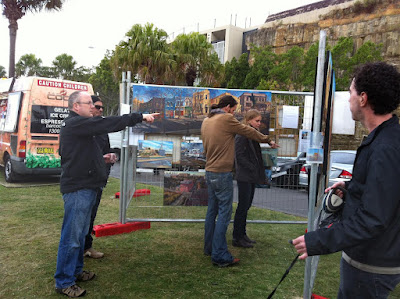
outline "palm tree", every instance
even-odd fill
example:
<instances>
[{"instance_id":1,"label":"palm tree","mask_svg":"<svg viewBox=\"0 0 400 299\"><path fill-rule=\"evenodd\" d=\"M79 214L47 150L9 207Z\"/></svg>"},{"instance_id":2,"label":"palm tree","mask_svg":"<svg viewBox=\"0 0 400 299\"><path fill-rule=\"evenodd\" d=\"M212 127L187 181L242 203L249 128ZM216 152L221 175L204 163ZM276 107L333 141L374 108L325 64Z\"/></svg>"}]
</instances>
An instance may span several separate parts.
<instances>
[{"instance_id":1,"label":"palm tree","mask_svg":"<svg viewBox=\"0 0 400 299\"><path fill-rule=\"evenodd\" d=\"M62 54L57 56L52 62L55 74L59 79L73 80L74 73L75 67L77 63L73 58L72 56L64 53Z\"/></svg>"},{"instance_id":2,"label":"palm tree","mask_svg":"<svg viewBox=\"0 0 400 299\"><path fill-rule=\"evenodd\" d=\"M147 83L163 84L167 80L172 78L175 62L170 54L166 43L167 33L163 30L155 28L153 24L147 23L144 27L139 24L134 25L126 34L127 40L121 42L116 48L111 61L114 74L118 79L122 71L131 71L135 77L141 81Z\"/></svg>"},{"instance_id":3,"label":"palm tree","mask_svg":"<svg viewBox=\"0 0 400 299\"><path fill-rule=\"evenodd\" d=\"M49 10L60 10L65 0L1 0L1 4L3 9L3 14L9 21L10 48L9 65L9 77L15 77L15 54L16 38L18 27L17 21L23 17L27 11L38 12L44 9Z\"/></svg>"},{"instance_id":4,"label":"palm tree","mask_svg":"<svg viewBox=\"0 0 400 299\"><path fill-rule=\"evenodd\" d=\"M195 32L188 34L182 34L178 35L171 45L177 65L176 76L178 85L183 83L181 82L186 82L186 85L193 86L195 80L198 76L201 69L201 64L207 64L210 57L212 46L207 40L205 35L200 34Z\"/></svg>"},{"instance_id":5,"label":"palm tree","mask_svg":"<svg viewBox=\"0 0 400 299\"><path fill-rule=\"evenodd\" d=\"M35 58L37 57L33 54L26 54L22 56L21 57L16 65L16 73L17 77L24 76L32 76L36 74L40 73L42 60L39 58Z\"/></svg>"},{"instance_id":6,"label":"palm tree","mask_svg":"<svg viewBox=\"0 0 400 299\"><path fill-rule=\"evenodd\" d=\"M6 71L4 67L0 65L0 78L6 77Z\"/></svg>"}]
</instances>

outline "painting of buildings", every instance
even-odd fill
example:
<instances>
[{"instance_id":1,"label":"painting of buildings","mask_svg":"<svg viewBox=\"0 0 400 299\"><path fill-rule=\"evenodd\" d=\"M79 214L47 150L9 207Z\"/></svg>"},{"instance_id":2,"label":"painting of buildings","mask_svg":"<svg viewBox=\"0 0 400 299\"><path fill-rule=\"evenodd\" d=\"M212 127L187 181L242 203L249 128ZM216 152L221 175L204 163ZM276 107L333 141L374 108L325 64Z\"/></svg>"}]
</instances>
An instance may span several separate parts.
<instances>
[{"instance_id":1,"label":"painting of buildings","mask_svg":"<svg viewBox=\"0 0 400 299\"><path fill-rule=\"evenodd\" d=\"M213 104L218 104L221 98L226 95L230 95L234 97L238 104L235 115L238 119L242 118L244 113L250 109L257 109L265 115L269 115L271 104L271 92L231 89L202 88L198 87L174 87L176 86L132 84L132 104L135 111L143 113L160 113L160 117L152 124L142 123L134 127L134 131L145 133L172 133L186 135L195 134L199 135L202 121L208 115ZM268 120L268 125L265 129L269 130L269 117Z\"/></svg>"},{"instance_id":2,"label":"painting of buildings","mask_svg":"<svg viewBox=\"0 0 400 299\"><path fill-rule=\"evenodd\" d=\"M192 172L164 171L164 199L163 204L170 206L207 206L208 201L208 197L207 186L205 180L205 172Z\"/></svg>"}]
</instances>

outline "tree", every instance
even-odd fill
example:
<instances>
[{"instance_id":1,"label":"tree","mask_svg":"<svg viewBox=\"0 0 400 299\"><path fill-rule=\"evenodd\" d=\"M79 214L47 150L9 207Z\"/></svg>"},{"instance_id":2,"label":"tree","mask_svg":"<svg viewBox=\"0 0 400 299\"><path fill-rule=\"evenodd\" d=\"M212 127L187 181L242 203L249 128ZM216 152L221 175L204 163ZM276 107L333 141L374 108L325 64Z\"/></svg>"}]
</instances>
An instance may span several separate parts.
<instances>
[{"instance_id":1,"label":"tree","mask_svg":"<svg viewBox=\"0 0 400 299\"><path fill-rule=\"evenodd\" d=\"M302 67L302 76L301 80L304 88L306 91L310 91L314 89L316 72L319 44L318 42L310 46L304 57L304 63Z\"/></svg>"},{"instance_id":2,"label":"tree","mask_svg":"<svg viewBox=\"0 0 400 299\"><path fill-rule=\"evenodd\" d=\"M6 77L6 71L4 67L0 65L0 78Z\"/></svg>"},{"instance_id":3,"label":"tree","mask_svg":"<svg viewBox=\"0 0 400 299\"><path fill-rule=\"evenodd\" d=\"M57 78L56 72L54 67L43 66L38 70L37 75L41 77L53 78Z\"/></svg>"},{"instance_id":4,"label":"tree","mask_svg":"<svg viewBox=\"0 0 400 299\"><path fill-rule=\"evenodd\" d=\"M274 64L270 71L270 80L280 83L280 88L289 90L293 89L297 90L301 89L302 85L301 79L302 67L304 63L304 50L298 46L294 46L285 53L277 56L277 62L279 63Z\"/></svg>"},{"instance_id":5,"label":"tree","mask_svg":"<svg viewBox=\"0 0 400 299\"><path fill-rule=\"evenodd\" d=\"M206 60L202 62L201 66L200 77L200 86L209 87L220 87L224 79L224 67L220 62L217 54L215 53L211 53Z\"/></svg>"},{"instance_id":6,"label":"tree","mask_svg":"<svg viewBox=\"0 0 400 299\"><path fill-rule=\"evenodd\" d=\"M382 43L378 44L376 44L370 41L368 41L362 45L351 59L352 65L356 66L370 62L374 62L381 61L383 60L382 53L383 44Z\"/></svg>"},{"instance_id":7,"label":"tree","mask_svg":"<svg viewBox=\"0 0 400 299\"><path fill-rule=\"evenodd\" d=\"M248 57L247 53L243 53L239 58L239 60L233 59L225 64L225 78L226 82L225 86L228 88L239 89L244 88L244 84L246 77L250 70L250 66L248 61Z\"/></svg>"},{"instance_id":8,"label":"tree","mask_svg":"<svg viewBox=\"0 0 400 299\"><path fill-rule=\"evenodd\" d=\"M1 4L3 8L3 14L9 21L10 48L9 61L9 77L15 77L15 56L16 38L18 27L18 20L24 16L27 11L36 12L40 11L44 9L49 10L60 10L65 0L1 0Z\"/></svg>"},{"instance_id":9,"label":"tree","mask_svg":"<svg viewBox=\"0 0 400 299\"><path fill-rule=\"evenodd\" d=\"M88 82L89 80L89 79L93 73L93 71L91 68L87 68L82 66L79 67L74 69L72 73L72 76L70 80L81 82Z\"/></svg>"},{"instance_id":10,"label":"tree","mask_svg":"<svg viewBox=\"0 0 400 299\"><path fill-rule=\"evenodd\" d=\"M105 107L104 115L114 115L118 109L119 105L119 83L114 78L110 60L112 55L108 51L105 56L100 63L96 68L95 72L90 76L89 81L92 85L95 93L97 92L102 99Z\"/></svg>"},{"instance_id":11,"label":"tree","mask_svg":"<svg viewBox=\"0 0 400 299\"><path fill-rule=\"evenodd\" d=\"M205 36L196 32L188 34L179 34L171 44L171 48L176 64L175 76L176 80L175 84L182 85L183 81L189 86L193 86L196 78L201 75L201 65L208 63L211 54L212 46L207 40Z\"/></svg>"},{"instance_id":12,"label":"tree","mask_svg":"<svg viewBox=\"0 0 400 299\"><path fill-rule=\"evenodd\" d=\"M277 61L277 55L272 51L271 47L267 46L268 47L255 47L251 49L251 53L250 57L253 57L253 64L250 69L250 72L246 76L244 84L244 88L249 89L255 89L260 83L262 79L268 81L270 76L270 72L273 68Z\"/></svg>"},{"instance_id":13,"label":"tree","mask_svg":"<svg viewBox=\"0 0 400 299\"><path fill-rule=\"evenodd\" d=\"M21 57L16 65L16 75L17 77L26 76L31 76L36 75L40 73L42 60L39 58L35 58L37 57L33 54L26 54L22 56Z\"/></svg>"},{"instance_id":14,"label":"tree","mask_svg":"<svg viewBox=\"0 0 400 299\"><path fill-rule=\"evenodd\" d=\"M155 28L153 24L147 23L144 27L139 24L134 25L126 34L126 40L120 42L116 47L113 57L111 58L112 68L116 78L120 78L122 71L131 71L134 77L145 83L150 83L161 84L166 80L171 80L173 77L173 71L176 66L176 62L172 59L172 55L169 51L166 41L167 37L167 33L163 30Z\"/></svg>"},{"instance_id":15,"label":"tree","mask_svg":"<svg viewBox=\"0 0 400 299\"><path fill-rule=\"evenodd\" d=\"M337 90L347 90L349 83L349 78L352 72L352 65L351 58L355 52L354 40L350 37L341 37L338 41L336 45L332 49L332 57L333 67L335 71L336 82L336 86Z\"/></svg>"},{"instance_id":16,"label":"tree","mask_svg":"<svg viewBox=\"0 0 400 299\"><path fill-rule=\"evenodd\" d=\"M65 54L58 55L52 63L54 68L54 74L57 78L69 80L73 80L74 72L76 63L77 62L73 60L73 57L64 53Z\"/></svg>"}]
</instances>

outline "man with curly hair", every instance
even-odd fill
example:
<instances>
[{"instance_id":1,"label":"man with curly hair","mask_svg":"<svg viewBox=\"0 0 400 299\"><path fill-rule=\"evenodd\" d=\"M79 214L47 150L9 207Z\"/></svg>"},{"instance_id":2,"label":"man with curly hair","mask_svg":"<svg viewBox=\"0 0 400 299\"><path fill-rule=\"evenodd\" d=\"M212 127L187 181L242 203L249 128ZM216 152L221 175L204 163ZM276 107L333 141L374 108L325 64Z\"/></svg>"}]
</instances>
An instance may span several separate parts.
<instances>
[{"instance_id":1,"label":"man with curly hair","mask_svg":"<svg viewBox=\"0 0 400 299\"><path fill-rule=\"evenodd\" d=\"M400 131L399 118L392 113L400 104L400 74L395 67L383 62L364 64L356 72L350 86L350 108L353 120L360 121L370 134L363 141L358 149L354 165L352 181L346 182L339 182L326 190L337 187L345 188L347 192L336 191L337 195L345 199L345 203L342 214L342 221L335 223L329 227L319 229L308 233L293 240L294 246L301 255L299 259L304 259L309 256L325 254L342 251L340 282L338 298L387 298L390 293L400 281L400 186L399 182L400 174Z\"/></svg>"}]
</instances>

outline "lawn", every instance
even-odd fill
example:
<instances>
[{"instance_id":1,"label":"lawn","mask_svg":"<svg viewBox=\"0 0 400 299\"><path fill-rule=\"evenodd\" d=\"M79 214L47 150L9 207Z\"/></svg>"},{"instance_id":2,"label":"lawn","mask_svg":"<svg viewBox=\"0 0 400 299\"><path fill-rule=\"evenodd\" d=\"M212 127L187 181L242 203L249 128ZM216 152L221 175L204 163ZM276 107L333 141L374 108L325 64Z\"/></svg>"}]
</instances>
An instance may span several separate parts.
<instances>
[{"instance_id":1,"label":"lawn","mask_svg":"<svg viewBox=\"0 0 400 299\"><path fill-rule=\"evenodd\" d=\"M94 247L106 254L102 260L85 259L85 268L93 271L98 275L93 282L80 283L92 298L265 298L274 288L296 254L288 240L303 233L305 229L305 224L248 224L248 234L258 242L253 249L243 249L230 246L233 225L229 226L227 236L231 253L242 260L239 266L221 269L211 265L210 258L203 255L203 223L177 223L151 222L151 229L124 234L98 238L94 239ZM63 215L63 202L58 186L50 186L26 188L6 188L0 185L0 266L2 277L0 281L0 298L63 298L54 292L54 275L57 251ZM340 253L321 257L314 293L335 299L338 286ZM97 224L114 222L118 221L119 202L113 195L119 190L119 180L111 178L104 192L97 218ZM304 261L299 261L278 289L273 298L302 298L304 269ZM301 218L270 211L252 208L249 215L254 219L261 217L268 213L269 219L286 220L306 220ZM148 208L141 207L146 200L146 196L131 203L128 214L134 209L136 216L148 217ZM204 209L193 209L193 218L204 217ZM398 290L391 298L398 298L400 293ZM147 203L154 201L154 197L147 197ZM174 214L173 208L169 207L169 213ZM146 211L146 215L140 215L141 211ZM158 193L154 188L151 192Z\"/></svg>"}]
</instances>

